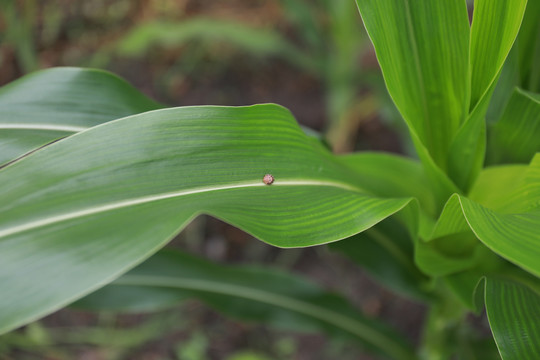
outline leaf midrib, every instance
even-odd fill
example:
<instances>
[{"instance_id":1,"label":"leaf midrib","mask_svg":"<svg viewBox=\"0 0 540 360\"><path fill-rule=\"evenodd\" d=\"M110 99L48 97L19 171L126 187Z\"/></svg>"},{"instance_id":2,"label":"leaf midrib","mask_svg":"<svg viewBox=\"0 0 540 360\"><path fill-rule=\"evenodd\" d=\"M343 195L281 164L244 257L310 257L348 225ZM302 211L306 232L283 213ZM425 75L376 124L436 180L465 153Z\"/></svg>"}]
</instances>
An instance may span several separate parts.
<instances>
[{"instance_id":1,"label":"leaf midrib","mask_svg":"<svg viewBox=\"0 0 540 360\"><path fill-rule=\"evenodd\" d=\"M35 220L27 223L6 228L0 231L0 239L14 234L65 221L123 208L167 199L208 192L232 189L254 187L264 187L269 185L264 184L262 181L229 184L218 186L202 187L185 190L150 195L99 205L68 213L60 214ZM351 185L339 182L303 179L281 180L277 181L270 186L324 186L342 189L359 193L366 194L362 189Z\"/></svg>"},{"instance_id":2,"label":"leaf midrib","mask_svg":"<svg viewBox=\"0 0 540 360\"><path fill-rule=\"evenodd\" d=\"M88 127L75 126L69 125L40 124L34 123L2 123L0 125L0 129L27 130L57 131L63 131L73 133L80 132L89 129Z\"/></svg>"}]
</instances>

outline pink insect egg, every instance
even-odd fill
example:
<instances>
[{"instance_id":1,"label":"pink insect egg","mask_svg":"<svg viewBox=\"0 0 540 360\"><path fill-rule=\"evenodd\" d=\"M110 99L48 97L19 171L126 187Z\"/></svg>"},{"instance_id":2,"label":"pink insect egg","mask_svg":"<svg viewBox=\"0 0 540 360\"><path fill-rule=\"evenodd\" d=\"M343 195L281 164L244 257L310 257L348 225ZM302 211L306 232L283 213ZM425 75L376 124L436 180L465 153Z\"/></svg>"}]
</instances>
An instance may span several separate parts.
<instances>
[{"instance_id":1,"label":"pink insect egg","mask_svg":"<svg viewBox=\"0 0 540 360\"><path fill-rule=\"evenodd\" d=\"M263 178L263 182L267 185L271 185L274 181L274 177L270 174L266 174Z\"/></svg>"}]
</instances>

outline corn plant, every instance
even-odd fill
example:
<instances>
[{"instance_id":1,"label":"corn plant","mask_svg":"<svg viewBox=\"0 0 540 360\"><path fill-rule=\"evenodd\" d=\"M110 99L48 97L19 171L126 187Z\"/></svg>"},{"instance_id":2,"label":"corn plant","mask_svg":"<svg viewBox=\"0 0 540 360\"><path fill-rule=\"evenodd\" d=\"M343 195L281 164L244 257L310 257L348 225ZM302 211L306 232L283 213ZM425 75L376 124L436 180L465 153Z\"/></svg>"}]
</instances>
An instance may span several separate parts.
<instances>
[{"instance_id":1,"label":"corn plant","mask_svg":"<svg viewBox=\"0 0 540 360\"><path fill-rule=\"evenodd\" d=\"M145 97L119 78L103 71L71 68L50 69L24 77L0 89L0 298L0 332L6 333L72 303L90 309L154 309L194 296L232 316L301 329L309 328L361 342L368 349L392 359L492 358L497 352L504 359L540 359L540 124L540 96L531 91L538 90L539 1L527 0L476 0L471 26L465 0L357 0L357 4L376 51L389 93L407 125L420 160L389 154L369 152L335 156L317 138L306 135L286 108L270 104L241 107L214 106L166 108ZM219 218L272 245L284 248L324 245L346 254L370 271L384 285L430 306L421 343L416 350L402 335L380 321L366 317L343 298L295 275L265 268L226 267L174 251L160 249L200 213ZM497 348L490 347L465 331L468 313L480 313L484 308ZM512 51L518 58L512 68L517 76L506 76L497 84L506 59ZM490 148L490 167L484 167L485 150ZM494 120L486 127L488 106Z\"/></svg>"}]
</instances>

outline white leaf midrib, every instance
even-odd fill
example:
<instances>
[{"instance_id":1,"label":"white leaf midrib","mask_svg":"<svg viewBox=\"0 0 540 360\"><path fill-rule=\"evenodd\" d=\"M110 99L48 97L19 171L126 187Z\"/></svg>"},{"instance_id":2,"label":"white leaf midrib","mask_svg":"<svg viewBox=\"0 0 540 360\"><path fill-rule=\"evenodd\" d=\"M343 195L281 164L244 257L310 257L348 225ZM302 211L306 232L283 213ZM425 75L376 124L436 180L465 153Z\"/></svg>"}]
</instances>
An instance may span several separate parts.
<instances>
[{"instance_id":1,"label":"white leaf midrib","mask_svg":"<svg viewBox=\"0 0 540 360\"><path fill-rule=\"evenodd\" d=\"M344 183L330 181L299 179L301 180L280 180L271 185L266 185L262 181L250 182L195 188L187 190L150 195L91 207L68 213L60 214L39 219L23 224L9 227L0 231L0 238L2 238L33 229L65 221L132 206L173 198L208 192L233 189L254 187L279 186L324 186L338 188L359 193L362 193L361 189Z\"/></svg>"},{"instance_id":2,"label":"white leaf midrib","mask_svg":"<svg viewBox=\"0 0 540 360\"><path fill-rule=\"evenodd\" d=\"M88 127L77 126L69 125L42 124L32 123L2 123L0 125L0 129L15 130L31 130L54 131L76 132L80 132L88 129Z\"/></svg>"}]
</instances>

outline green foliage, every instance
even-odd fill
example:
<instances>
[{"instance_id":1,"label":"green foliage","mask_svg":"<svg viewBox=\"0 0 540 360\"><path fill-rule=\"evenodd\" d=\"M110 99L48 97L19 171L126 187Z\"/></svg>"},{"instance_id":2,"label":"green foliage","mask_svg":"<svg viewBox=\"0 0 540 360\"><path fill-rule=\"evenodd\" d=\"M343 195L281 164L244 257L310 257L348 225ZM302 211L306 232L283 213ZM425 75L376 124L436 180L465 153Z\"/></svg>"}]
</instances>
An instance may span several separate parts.
<instances>
[{"instance_id":1,"label":"green foliage","mask_svg":"<svg viewBox=\"0 0 540 360\"><path fill-rule=\"evenodd\" d=\"M104 288L76 303L78 307L97 310L126 309L126 304L133 309L155 310L189 297L195 297L224 313L246 321L257 321L284 329L300 331L324 331L331 334L361 340L371 347L388 354L395 358L405 359L412 358L412 350L409 344L398 334L362 314L339 296L323 291L319 286L291 274L275 270L256 267L227 267L215 264L174 251L161 251L144 263Z\"/></svg>"},{"instance_id":2,"label":"green foliage","mask_svg":"<svg viewBox=\"0 0 540 360\"><path fill-rule=\"evenodd\" d=\"M202 18L188 20L178 23L167 23L161 22L148 23L138 26L119 42L117 51L123 56L140 56L156 47L179 47L191 41L225 41L256 55L261 56L280 56L300 66L305 67L313 71L317 71L317 63L311 58L297 48L278 33L270 30L253 28L248 29L243 25L236 22Z\"/></svg>"},{"instance_id":3,"label":"green foliage","mask_svg":"<svg viewBox=\"0 0 540 360\"><path fill-rule=\"evenodd\" d=\"M64 68L35 73L5 86L0 91L0 108L2 109L0 141L0 166L25 154L59 139L114 119L160 108L160 105L144 96L123 80L100 70L86 70L75 68ZM27 97L34 99L30 103L24 100Z\"/></svg>"},{"instance_id":4,"label":"green foliage","mask_svg":"<svg viewBox=\"0 0 540 360\"><path fill-rule=\"evenodd\" d=\"M487 316L502 359L537 359L540 355L540 342L534 340L540 337L540 302L540 294L527 287L513 281L490 278L485 278L480 285L476 296L479 302L477 306L481 306L481 297L483 292Z\"/></svg>"},{"instance_id":5,"label":"green foliage","mask_svg":"<svg viewBox=\"0 0 540 360\"><path fill-rule=\"evenodd\" d=\"M367 153L335 156L317 138L306 136L287 110L274 104L245 107L206 106L163 109L118 78L100 71L67 68L42 71L0 89L0 149L2 153L0 173L0 332L7 332L78 300L76 305L95 309L152 310L195 297L234 317L300 330L321 331L365 344L368 348L391 358L411 359L417 356L400 335L379 322L366 317L340 297L294 275L263 268L231 268L160 249L198 215L209 213L276 247L302 247L334 243L329 247L346 254L389 288L426 303L430 308L418 357L447 360L454 354L472 359L485 345L462 332L468 311L480 312L484 306L497 347L502 359L533 359L539 356L540 252L540 122L537 51L538 1L512 1L477 0L470 28L465 1L438 1L358 0L358 6L373 42L389 92L407 124L420 161L389 154ZM493 167L483 168L486 147ZM276 178L271 186L262 181L266 173ZM486 129L487 107L493 125ZM505 104L488 105L492 96ZM308 17L299 19L309 27Z\"/></svg>"}]
</instances>

